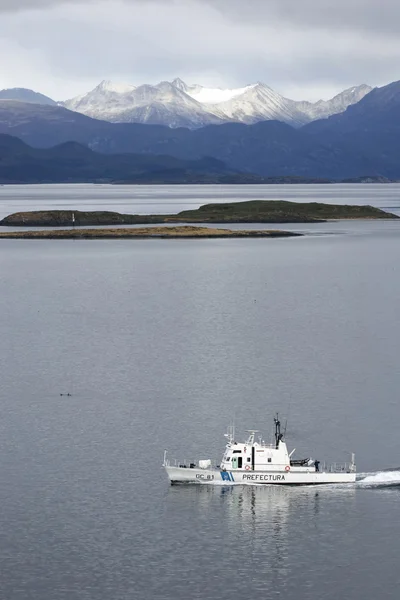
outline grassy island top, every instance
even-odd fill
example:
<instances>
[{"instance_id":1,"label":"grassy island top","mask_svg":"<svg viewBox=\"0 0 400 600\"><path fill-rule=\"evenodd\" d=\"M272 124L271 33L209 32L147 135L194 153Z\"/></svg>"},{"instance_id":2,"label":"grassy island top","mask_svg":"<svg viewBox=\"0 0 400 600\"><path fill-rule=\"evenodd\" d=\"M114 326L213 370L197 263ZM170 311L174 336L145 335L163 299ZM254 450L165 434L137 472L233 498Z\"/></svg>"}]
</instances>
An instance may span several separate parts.
<instances>
[{"instance_id":1,"label":"grassy island top","mask_svg":"<svg viewBox=\"0 0 400 600\"><path fill-rule=\"evenodd\" d=\"M318 222L335 219L368 219L397 218L397 216L368 205L361 206L355 205L337 205L313 202L309 203L303 203L273 200L269 201L257 200L242 202L203 205L199 209L180 212L175 218L188 221L239 222Z\"/></svg>"},{"instance_id":2,"label":"grassy island top","mask_svg":"<svg viewBox=\"0 0 400 600\"><path fill-rule=\"evenodd\" d=\"M29 239L91 239L124 238L138 239L149 238L240 238L244 237L248 238L253 237L257 238L292 237L302 236L302 234L292 232L276 230L240 230L236 231L227 229L220 229L208 227L184 226L159 227L102 229L70 229L22 231L6 232L0 232L0 238Z\"/></svg>"},{"instance_id":3,"label":"grassy island top","mask_svg":"<svg viewBox=\"0 0 400 600\"><path fill-rule=\"evenodd\" d=\"M65 210L20 212L9 215L0 222L1 226L67 226L72 225L72 220L78 226L101 225L155 224L170 223L204 223L208 222L217 223L303 223L322 222L336 219L398 219L398 216L371 206L339 205L313 202L309 203L302 203L274 200L258 200L242 202L206 204L197 209L184 211L177 214L151 215L140 215L124 214L108 211L94 211L90 212Z\"/></svg>"}]
</instances>

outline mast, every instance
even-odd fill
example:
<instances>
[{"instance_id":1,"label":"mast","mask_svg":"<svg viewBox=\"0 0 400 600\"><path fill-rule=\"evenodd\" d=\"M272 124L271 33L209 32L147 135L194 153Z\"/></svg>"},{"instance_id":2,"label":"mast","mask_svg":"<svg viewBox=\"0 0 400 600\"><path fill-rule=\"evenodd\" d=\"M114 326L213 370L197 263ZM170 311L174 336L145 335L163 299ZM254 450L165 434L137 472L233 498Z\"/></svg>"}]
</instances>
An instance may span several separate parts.
<instances>
[{"instance_id":1,"label":"mast","mask_svg":"<svg viewBox=\"0 0 400 600\"><path fill-rule=\"evenodd\" d=\"M282 439L283 438L283 434L281 432L281 424L279 418L279 414L277 413L275 419L274 417L275 431L275 439L276 449L278 449L279 443Z\"/></svg>"}]
</instances>

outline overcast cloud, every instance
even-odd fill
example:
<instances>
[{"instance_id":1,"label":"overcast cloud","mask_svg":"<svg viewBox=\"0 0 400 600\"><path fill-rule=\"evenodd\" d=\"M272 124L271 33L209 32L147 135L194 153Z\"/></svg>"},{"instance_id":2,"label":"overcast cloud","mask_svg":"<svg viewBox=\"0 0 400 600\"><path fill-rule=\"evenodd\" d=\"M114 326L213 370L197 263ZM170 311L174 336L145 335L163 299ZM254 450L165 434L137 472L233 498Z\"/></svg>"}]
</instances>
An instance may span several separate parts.
<instances>
[{"instance_id":1,"label":"overcast cloud","mask_svg":"<svg viewBox=\"0 0 400 600\"><path fill-rule=\"evenodd\" d=\"M400 0L285 0L0 0L0 49L2 60L0 87L29 87L60 100L87 91L104 79L136 84L153 83L178 76L190 82L221 86L238 86L257 81L263 81L286 96L301 99L327 98L347 87L362 83L381 85L400 79Z\"/></svg>"}]
</instances>

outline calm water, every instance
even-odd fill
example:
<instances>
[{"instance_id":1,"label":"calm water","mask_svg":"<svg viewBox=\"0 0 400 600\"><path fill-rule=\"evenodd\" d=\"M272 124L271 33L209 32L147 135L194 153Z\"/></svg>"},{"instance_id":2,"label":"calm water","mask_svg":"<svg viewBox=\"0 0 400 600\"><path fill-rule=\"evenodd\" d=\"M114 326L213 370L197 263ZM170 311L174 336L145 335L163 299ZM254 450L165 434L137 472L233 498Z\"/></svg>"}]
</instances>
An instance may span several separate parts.
<instances>
[{"instance_id":1,"label":"calm water","mask_svg":"<svg viewBox=\"0 0 400 600\"><path fill-rule=\"evenodd\" d=\"M7 600L209 600L253 597L292 600L369 600L397 598L400 581L400 440L399 436L400 340L400 227L395 223L349 223L335 234L271 240L208 240L0 241L0 457L0 598ZM359 471L368 475L353 487L281 489L277 488L204 487L170 488L161 467L163 449L180 458L220 458L225 427L235 415L241 433L254 426L269 435L273 413L276 409L289 416L288 442L299 454L326 460L346 460L350 451L356 452Z\"/></svg>"}]
</instances>

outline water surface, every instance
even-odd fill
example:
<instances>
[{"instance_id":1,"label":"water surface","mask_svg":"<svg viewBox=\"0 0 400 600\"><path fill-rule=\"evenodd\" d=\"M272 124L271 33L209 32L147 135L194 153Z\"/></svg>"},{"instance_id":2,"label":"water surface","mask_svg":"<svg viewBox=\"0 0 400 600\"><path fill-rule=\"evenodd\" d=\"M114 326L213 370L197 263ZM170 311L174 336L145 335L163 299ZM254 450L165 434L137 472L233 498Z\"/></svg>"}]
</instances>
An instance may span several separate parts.
<instances>
[{"instance_id":1,"label":"water surface","mask_svg":"<svg viewBox=\"0 0 400 600\"><path fill-rule=\"evenodd\" d=\"M229 599L258 595L268 600L284 596L286 600L391 599L397 597L399 586L400 495L399 388L400 325L399 228L368 222L350 226L339 235L318 235L292 239L162 240L0 240L0 412L0 597L9 600L145 600ZM240 434L255 426L268 438L276 409L288 420L288 443L301 456L342 461L354 450L360 472L373 473L365 482L348 487L308 488L170 487L161 467L164 447L179 459L220 458L225 440L221 434L234 417Z\"/></svg>"}]
</instances>

